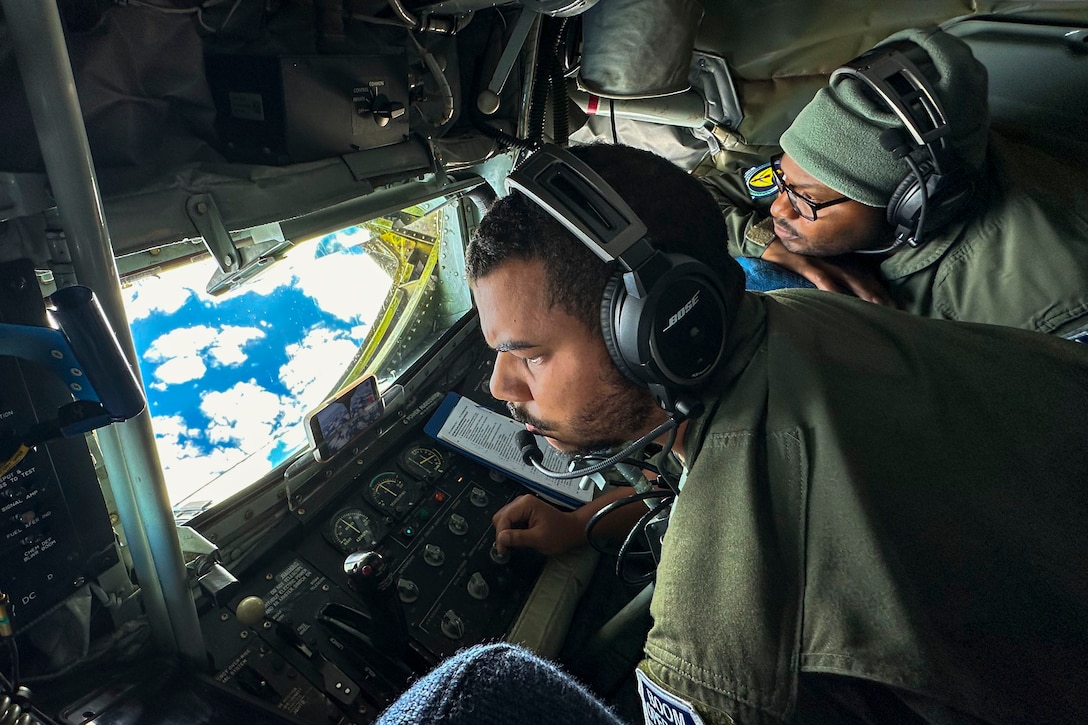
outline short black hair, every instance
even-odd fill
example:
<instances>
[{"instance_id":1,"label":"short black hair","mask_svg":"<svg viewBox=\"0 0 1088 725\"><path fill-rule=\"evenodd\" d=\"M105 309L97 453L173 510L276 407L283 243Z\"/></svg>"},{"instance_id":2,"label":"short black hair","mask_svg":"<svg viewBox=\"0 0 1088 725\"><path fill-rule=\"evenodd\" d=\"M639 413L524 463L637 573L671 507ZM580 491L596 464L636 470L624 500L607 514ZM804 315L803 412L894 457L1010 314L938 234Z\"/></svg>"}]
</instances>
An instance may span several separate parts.
<instances>
[{"instance_id":1,"label":"short black hair","mask_svg":"<svg viewBox=\"0 0 1088 725\"><path fill-rule=\"evenodd\" d=\"M569 149L608 182L642 219L656 248L664 252L685 254L706 264L721 278L729 309L734 311L746 284L742 268L727 254L727 229L715 200L701 182L667 160L650 152L626 146L595 144ZM600 330L600 307L605 285L615 271L616 262L605 263L545 211L516 190L495 202L488 210L466 252L466 268L469 280L475 282L510 260L541 260L545 269L545 290L549 304L580 320L591 330Z\"/></svg>"}]
</instances>

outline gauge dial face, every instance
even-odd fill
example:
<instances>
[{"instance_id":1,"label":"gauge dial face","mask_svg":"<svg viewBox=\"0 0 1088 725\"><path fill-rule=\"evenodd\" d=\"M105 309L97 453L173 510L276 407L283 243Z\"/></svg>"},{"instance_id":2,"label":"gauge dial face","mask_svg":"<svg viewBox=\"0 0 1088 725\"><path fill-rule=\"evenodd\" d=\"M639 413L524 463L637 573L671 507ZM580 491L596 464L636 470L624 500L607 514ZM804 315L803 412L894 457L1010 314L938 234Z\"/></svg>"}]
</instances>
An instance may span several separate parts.
<instances>
[{"instance_id":1,"label":"gauge dial face","mask_svg":"<svg viewBox=\"0 0 1088 725\"><path fill-rule=\"evenodd\" d=\"M414 444L405 449L400 456L400 463L407 472L424 480L435 480L449 468L449 454L429 445L423 444Z\"/></svg>"},{"instance_id":2,"label":"gauge dial face","mask_svg":"<svg viewBox=\"0 0 1088 725\"><path fill-rule=\"evenodd\" d=\"M414 501L414 495L411 490L416 487L409 484L407 480L395 472L385 472L379 474L372 479L369 488L371 500L380 510L393 515L399 515L405 513Z\"/></svg>"},{"instance_id":3,"label":"gauge dial face","mask_svg":"<svg viewBox=\"0 0 1088 725\"><path fill-rule=\"evenodd\" d=\"M379 532L377 526L367 514L359 509L345 509L336 514L330 525L329 536L331 541L347 553L369 549L377 543L379 536Z\"/></svg>"}]
</instances>

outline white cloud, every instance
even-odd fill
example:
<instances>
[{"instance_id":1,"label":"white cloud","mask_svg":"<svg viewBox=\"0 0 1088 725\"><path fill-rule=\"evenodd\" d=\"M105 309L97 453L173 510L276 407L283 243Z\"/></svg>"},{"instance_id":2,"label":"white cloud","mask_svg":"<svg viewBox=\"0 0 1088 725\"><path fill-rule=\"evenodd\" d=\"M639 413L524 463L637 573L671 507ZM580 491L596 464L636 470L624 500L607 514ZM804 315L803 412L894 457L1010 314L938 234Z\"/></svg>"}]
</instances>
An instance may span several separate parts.
<instances>
[{"instance_id":1,"label":"white cloud","mask_svg":"<svg viewBox=\"0 0 1088 725\"><path fill-rule=\"evenodd\" d=\"M233 442L246 451L256 450L269 440L280 421L285 401L274 393L256 384L254 380L237 383L226 391L206 393L202 398L200 409L210 421L206 434L210 443L217 445Z\"/></svg>"},{"instance_id":2,"label":"white cloud","mask_svg":"<svg viewBox=\"0 0 1088 725\"><path fill-rule=\"evenodd\" d=\"M245 458L245 453L237 447L219 446L209 451L188 439L198 437L201 431L188 427L180 415L152 417L152 425L156 435L157 446L171 502L179 502L221 473Z\"/></svg>"},{"instance_id":3,"label":"white cloud","mask_svg":"<svg viewBox=\"0 0 1088 725\"><path fill-rule=\"evenodd\" d=\"M220 329L208 350L209 354L221 365L238 365L244 363L247 357L243 349L249 342L266 337L266 333L262 330L254 327L226 326Z\"/></svg>"},{"instance_id":4,"label":"white cloud","mask_svg":"<svg viewBox=\"0 0 1088 725\"><path fill-rule=\"evenodd\" d=\"M160 363L175 358L193 355L214 343L218 333L215 328L205 325L196 325L191 327L174 329L156 338L148 347L143 359L153 363Z\"/></svg>"},{"instance_id":5,"label":"white cloud","mask_svg":"<svg viewBox=\"0 0 1088 725\"><path fill-rule=\"evenodd\" d=\"M169 385L182 383L201 378L207 371L209 363L220 365L239 365L247 361L243 347L253 340L265 337L266 332L254 327L226 326L217 329L206 325L199 325L188 328L175 329L155 339L144 354L145 361L158 365L153 370L154 381L149 386L160 391Z\"/></svg>"},{"instance_id":6,"label":"white cloud","mask_svg":"<svg viewBox=\"0 0 1088 725\"><path fill-rule=\"evenodd\" d=\"M287 346L288 362L279 369L279 378L288 389L296 392L296 399L304 413L318 406L330 392L335 383L344 372L346 363L351 360L358 349L358 345L346 336L323 329L316 329L310 331L299 344Z\"/></svg>"},{"instance_id":7,"label":"white cloud","mask_svg":"<svg viewBox=\"0 0 1088 725\"><path fill-rule=\"evenodd\" d=\"M191 381L202 378L208 369L200 355L188 355L172 358L157 366L154 371L155 381L149 386L157 390L164 390L167 386Z\"/></svg>"},{"instance_id":8,"label":"white cloud","mask_svg":"<svg viewBox=\"0 0 1088 725\"><path fill-rule=\"evenodd\" d=\"M189 321L209 320L213 323L172 330L156 338L143 354L148 387L157 390L204 377L210 368L245 364L248 350L261 343L281 320L257 319L251 326L217 325L217 306L240 295L267 295L288 284L314 299L319 307L351 326L351 334L323 329L310 330L300 342L286 348L287 362L275 373L292 394L281 396L257 383L271 370L221 391L205 391L201 396L200 409L210 422L197 428L177 415L153 418L158 447L172 501L228 495L227 485L238 479L247 484L268 469L265 458L276 437L289 431L287 445L301 444L305 437L300 424L305 414L321 403L358 350L358 343L371 328L389 290L390 281L370 254L330 254L315 259L317 244L300 246L242 288L212 297L204 291L216 265L210 259L169 271L166 285L161 278L145 278L127 290L126 310L131 322L155 314L172 314L196 300L212 314L202 314ZM342 240L346 245L365 240L368 234Z\"/></svg>"},{"instance_id":9,"label":"white cloud","mask_svg":"<svg viewBox=\"0 0 1088 725\"><path fill-rule=\"evenodd\" d=\"M343 320L350 321L356 320L371 321L375 318L387 294L391 281L370 255L327 255L307 262L308 269L299 271L299 288L306 294L314 298L322 308Z\"/></svg>"},{"instance_id":10,"label":"white cloud","mask_svg":"<svg viewBox=\"0 0 1088 725\"><path fill-rule=\"evenodd\" d=\"M154 313L171 314L177 311L193 296L201 297L206 295L206 285L214 269L214 263L208 264L194 263L170 270L163 276L151 276L136 281L123 289L125 310L130 323L147 317Z\"/></svg>"}]
</instances>

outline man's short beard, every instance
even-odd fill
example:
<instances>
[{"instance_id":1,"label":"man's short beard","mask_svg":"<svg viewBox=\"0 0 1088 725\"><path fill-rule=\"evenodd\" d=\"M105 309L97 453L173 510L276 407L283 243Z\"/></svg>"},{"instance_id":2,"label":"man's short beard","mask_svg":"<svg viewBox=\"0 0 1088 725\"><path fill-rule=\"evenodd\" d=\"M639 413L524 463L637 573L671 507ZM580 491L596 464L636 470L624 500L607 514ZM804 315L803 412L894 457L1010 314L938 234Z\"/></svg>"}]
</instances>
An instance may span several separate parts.
<instances>
[{"instance_id":1,"label":"man's short beard","mask_svg":"<svg viewBox=\"0 0 1088 725\"><path fill-rule=\"evenodd\" d=\"M589 402L568 422L540 420L530 415L515 403L507 402L512 418L535 428L544 434L571 448L566 453L574 455L588 455L613 450L642 435L651 428L655 414L660 410L646 389L628 380L613 367L611 376L602 383L602 394ZM556 433L567 434L562 438L549 435Z\"/></svg>"}]
</instances>

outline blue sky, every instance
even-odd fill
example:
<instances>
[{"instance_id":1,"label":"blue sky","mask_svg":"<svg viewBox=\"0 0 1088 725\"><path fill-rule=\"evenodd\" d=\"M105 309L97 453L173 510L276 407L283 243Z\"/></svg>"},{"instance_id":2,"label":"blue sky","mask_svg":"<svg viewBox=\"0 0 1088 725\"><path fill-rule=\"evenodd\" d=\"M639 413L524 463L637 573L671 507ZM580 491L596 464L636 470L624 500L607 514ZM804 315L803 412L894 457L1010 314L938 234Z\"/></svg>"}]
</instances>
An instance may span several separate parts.
<instances>
[{"instance_id":1,"label":"blue sky","mask_svg":"<svg viewBox=\"0 0 1088 725\"><path fill-rule=\"evenodd\" d=\"M370 237L365 230L326 236L317 243L301 245L244 288L214 298L203 291L216 266L210 259L138 281L126 290L126 309L138 355L160 456L172 502L176 503L187 497L219 499L270 469L289 451L307 440L300 424L305 414L322 402L354 356L386 296L390 280L358 244ZM294 426L292 434L277 444L276 439Z\"/></svg>"}]
</instances>

